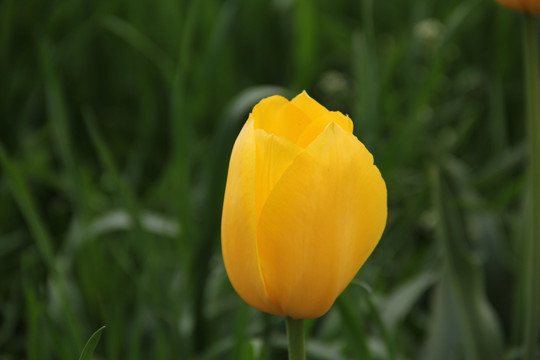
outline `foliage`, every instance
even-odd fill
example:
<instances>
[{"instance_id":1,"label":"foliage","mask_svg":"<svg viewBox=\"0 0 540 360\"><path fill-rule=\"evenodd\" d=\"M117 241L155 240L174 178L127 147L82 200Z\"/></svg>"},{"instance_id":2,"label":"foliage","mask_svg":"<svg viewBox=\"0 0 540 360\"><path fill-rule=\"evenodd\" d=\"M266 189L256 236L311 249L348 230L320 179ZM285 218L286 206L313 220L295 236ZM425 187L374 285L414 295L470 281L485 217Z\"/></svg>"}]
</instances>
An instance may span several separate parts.
<instances>
[{"instance_id":1,"label":"foliage","mask_svg":"<svg viewBox=\"0 0 540 360\"><path fill-rule=\"evenodd\" d=\"M522 315L520 247L525 235L523 215L525 150L518 15L490 1L459 1L233 0L175 1L79 0L28 1L4 0L0 4L0 242L0 359L77 359L93 330L106 326L93 357L112 359L282 359L286 350L284 319L259 313L243 303L229 284L220 255L220 215L228 158L233 142L251 107L261 98L278 92L287 96L305 89L324 106L350 114L355 123L355 133L373 154L389 188L389 221L381 242L360 273L326 316L308 323L308 357L314 359L475 359L516 358L519 354Z\"/></svg>"}]
</instances>

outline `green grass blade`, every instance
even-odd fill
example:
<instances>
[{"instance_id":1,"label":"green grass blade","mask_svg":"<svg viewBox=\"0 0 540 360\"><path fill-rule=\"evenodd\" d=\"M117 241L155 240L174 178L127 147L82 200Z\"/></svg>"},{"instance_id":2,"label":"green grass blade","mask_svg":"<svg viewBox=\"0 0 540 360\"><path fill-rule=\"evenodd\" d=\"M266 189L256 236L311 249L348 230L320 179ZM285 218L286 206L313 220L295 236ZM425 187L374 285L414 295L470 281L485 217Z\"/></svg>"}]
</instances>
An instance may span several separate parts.
<instances>
[{"instance_id":1,"label":"green grass blade","mask_svg":"<svg viewBox=\"0 0 540 360\"><path fill-rule=\"evenodd\" d=\"M488 359L495 360L503 358L503 342L499 323L484 293L483 275L480 266L472 256L466 242L468 235L465 230L465 226L456 201L456 193L452 191L437 168L432 168L430 172L431 187L435 206L438 216L437 236L442 250L444 261L444 272L448 277L451 289L452 296L457 308L458 321L464 341L466 360L479 360Z\"/></svg>"},{"instance_id":2,"label":"green grass blade","mask_svg":"<svg viewBox=\"0 0 540 360\"><path fill-rule=\"evenodd\" d=\"M36 291L33 285L26 279L22 279L22 287L24 298L25 321L27 348L27 360L40 360L47 357L49 355L49 336L43 336L42 330L43 307L43 303L39 301L36 295ZM25 266L24 259L23 260L23 266Z\"/></svg>"},{"instance_id":3,"label":"green grass blade","mask_svg":"<svg viewBox=\"0 0 540 360\"><path fill-rule=\"evenodd\" d=\"M54 63L52 46L46 42L42 42L39 49L40 59L46 98L47 102L47 114L55 144L60 158L68 176L68 191L74 204L76 209L86 215L86 206L87 202L84 197L84 190L77 165L70 129L68 112L64 98L59 76Z\"/></svg>"},{"instance_id":4,"label":"green grass blade","mask_svg":"<svg viewBox=\"0 0 540 360\"><path fill-rule=\"evenodd\" d=\"M349 342L355 351L356 358L364 360L368 360L373 358L370 352L367 341L367 333L362 322L364 320L359 318L355 313L354 308L346 292L337 297L336 304L337 309L340 314L344 327L344 329L350 340Z\"/></svg>"},{"instance_id":5,"label":"green grass blade","mask_svg":"<svg viewBox=\"0 0 540 360\"><path fill-rule=\"evenodd\" d=\"M540 209L540 89L538 30L536 16L526 13L524 24L524 40L525 78L527 101L527 120L529 159L529 181L531 201L530 232L525 238L526 242L524 248L523 259L525 266L523 275L525 279L524 286L525 306L524 336L523 343L525 352L524 359L538 359L538 338L540 331Z\"/></svg>"},{"instance_id":6,"label":"green grass blade","mask_svg":"<svg viewBox=\"0 0 540 360\"><path fill-rule=\"evenodd\" d=\"M126 182L122 177L115 164L113 157L106 144L94 123L93 115L87 110L85 113L85 122L93 144L98 154L100 161L107 172L111 175L114 180L120 196L129 212L132 218L134 226L134 231L141 229L141 226L138 205L134 195Z\"/></svg>"},{"instance_id":7,"label":"green grass blade","mask_svg":"<svg viewBox=\"0 0 540 360\"><path fill-rule=\"evenodd\" d=\"M313 60L316 56L318 44L318 37L317 33L318 29L317 22L317 8L318 3L308 0L299 0L294 3L295 8L293 25L294 37L293 44L294 78L291 87L298 91L303 90L312 83L317 71L316 64Z\"/></svg>"},{"instance_id":8,"label":"green grass blade","mask_svg":"<svg viewBox=\"0 0 540 360\"><path fill-rule=\"evenodd\" d=\"M368 312L375 322L379 330L379 332L386 349L386 355L385 359L390 360L396 360L396 351L393 337L390 332L383 318L383 314L380 308L379 304L377 304L373 296L373 292L369 286L363 282L353 281L352 284L357 285L363 292L362 298L366 303Z\"/></svg>"},{"instance_id":9,"label":"green grass blade","mask_svg":"<svg viewBox=\"0 0 540 360\"><path fill-rule=\"evenodd\" d=\"M192 49L195 36L195 29L199 19L203 1L195 1L187 4L187 10L184 20L179 48L179 52L175 68L169 102L170 112L169 120L171 152L167 169L164 174L164 180L169 185L171 198L183 200L172 202L173 210L184 230L181 237L180 252L181 261L185 271L189 273L193 259L190 255L192 252L191 245L197 236L196 232L194 208L191 190L191 180L193 156L193 139L195 138L193 122L193 109L188 99L188 79L191 73L190 68L192 60ZM191 344L192 340L187 342Z\"/></svg>"},{"instance_id":10,"label":"green grass blade","mask_svg":"<svg viewBox=\"0 0 540 360\"><path fill-rule=\"evenodd\" d=\"M14 4L15 0L9 0L3 2L0 6L0 14L1 19L0 24L0 50L3 54L8 49L9 43L11 40L14 16L13 15Z\"/></svg>"},{"instance_id":11,"label":"green grass blade","mask_svg":"<svg viewBox=\"0 0 540 360\"><path fill-rule=\"evenodd\" d=\"M7 181L11 188L14 197L24 217L27 222L37 248L44 262L49 270L53 274L57 274L57 270L55 262L53 242L49 234L44 222L39 214L33 198L28 188L25 180L16 162L10 159L6 153L2 145L0 143L0 166L3 170L6 176Z\"/></svg>"},{"instance_id":12,"label":"green grass blade","mask_svg":"<svg viewBox=\"0 0 540 360\"><path fill-rule=\"evenodd\" d=\"M367 34L363 32L357 32L352 35L353 49L352 60L353 64L354 78L355 101L353 111L353 119L355 122L355 134L362 134L362 141L370 148L374 145L381 126L378 116L379 98L379 79L377 57L373 44L370 42Z\"/></svg>"},{"instance_id":13,"label":"green grass blade","mask_svg":"<svg viewBox=\"0 0 540 360\"><path fill-rule=\"evenodd\" d=\"M0 143L0 168L3 169L16 201L29 227L30 232L35 242L38 252L45 264L52 282L57 285L51 286L51 291L56 291L65 315L65 320L69 328L70 334L74 344L78 344L77 336L79 332L79 328L75 319L72 305L67 299L67 284L64 273L60 269L55 257L53 241L38 211L36 204L16 163L9 158Z\"/></svg>"},{"instance_id":14,"label":"green grass blade","mask_svg":"<svg viewBox=\"0 0 540 360\"><path fill-rule=\"evenodd\" d=\"M91 360L94 351L98 344L103 331L105 328L105 326L102 326L102 327L95 331L91 336L85 345L81 354L79 358L79 360Z\"/></svg>"},{"instance_id":15,"label":"green grass blade","mask_svg":"<svg viewBox=\"0 0 540 360\"><path fill-rule=\"evenodd\" d=\"M458 314L455 302L453 301L452 290L449 281L449 277L446 272L435 287L431 306L432 310L429 318L428 331L424 345L420 357L421 360L454 360L460 358L463 348L463 342L460 336L460 329L458 321Z\"/></svg>"},{"instance_id":16,"label":"green grass blade","mask_svg":"<svg viewBox=\"0 0 540 360\"><path fill-rule=\"evenodd\" d=\"M395 289L388 297L385 303L382 318L386 326L390 329L394 329L405 317L411 310L415 304L427 290L428 288L432 286L436 279L436 277L433 273L425 271L419 274L414 278L404 283Z\"/></svg>"},{"instance_id":17,"label":"green grass blade","mask_svg":"<svg viewBox=\"0 0 540 360\"><path fill-rule=\"evenodd\" d=\"M246 304L242 304L236 318L236 323L234 331L234 344L233 348L231 352L232 354L231 359L241 359L244 351L246 341L249 337L248 331L249 319L250 319L249 314L250 307Z\"/></svg>"},{"instance_id":18,"label":"green grass blade","mask_svg":"<svg viewBox=\"0 0 540 360\"><path fill-rule=\"evenodd\" d=\"M174 73L174 67L173 62L164 51L163 51L150 39L133 26L125 21L117 17L109 15L107 15L100 19L101 25L106 29L117 36L138 51L156 65L160 72L166 84L171 85L171 79Z\"/></svg>"}]
</instances>

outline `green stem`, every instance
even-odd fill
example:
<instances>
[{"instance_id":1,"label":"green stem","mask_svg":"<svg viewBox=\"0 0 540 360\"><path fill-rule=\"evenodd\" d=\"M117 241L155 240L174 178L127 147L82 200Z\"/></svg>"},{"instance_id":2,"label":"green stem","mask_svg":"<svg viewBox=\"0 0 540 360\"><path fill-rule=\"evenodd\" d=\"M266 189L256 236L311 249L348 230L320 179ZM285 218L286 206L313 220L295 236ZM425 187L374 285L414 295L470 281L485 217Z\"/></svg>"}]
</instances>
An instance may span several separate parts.
<instances>
[{"instance_id":1,"label":"green stem","mask_svg":"<svg viewBox=\"0 0 540 360\"><path fill-rule=\"evenodd\" d=\"M538 37L536 25L536 19L534 15L526 14L524 30L524 49L527 119L528 148L529 152L529 176L530 192L532 204L531 229L525 243L524 261L525 265L524 301L525 311L523 341L524 359L536 359L537 343L539 332L540 310L539 306L540 300L540 254L540 102L540 95L538 51Z\"/></svg>"},{"instance_id":2,"label":"green stem","mask_svg":"<svg viewBox=\"0 0 540 360\"><path fill-rule=\"evenodd\" d=\"M305 351L304 328L304 319L294 319L290 317L286 317L286 323L288 339L289 356L289 360L305 360Z\"/></svg>"}]
</instances>

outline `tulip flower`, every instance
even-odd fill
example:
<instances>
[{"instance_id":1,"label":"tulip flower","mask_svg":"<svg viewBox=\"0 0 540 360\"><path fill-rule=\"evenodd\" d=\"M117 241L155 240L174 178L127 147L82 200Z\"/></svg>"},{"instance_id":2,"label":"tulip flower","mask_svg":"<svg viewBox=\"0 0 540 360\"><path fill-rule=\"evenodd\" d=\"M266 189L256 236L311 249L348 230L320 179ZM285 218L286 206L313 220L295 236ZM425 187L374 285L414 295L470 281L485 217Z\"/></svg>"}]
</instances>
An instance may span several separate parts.
<instances>
[{"instance_id":1,"label":"tulip flower","mask_svg":"<svg viewBox=\"0 0 540 360\"><path fill-rule=\"evenodd\" d=\"M497 0L500 4L514 9L520 11L533 14L540 14L540 0Z\"/></svg>"},{"instance_id":2,"label":"tulip flower","mask_svg":"<svg viewBox=\"0 0 540 360\"><path fill-rule=\"evenodd\" d=\"M230 161L222 217L222 249L225 266L231 282L237 293L250 305L263 311L296 319L315 318L327 312L337 297L349 284L376 246L384 230L387 216L387 195L385 183L368 150L352 133L353 124L350 118L339 112L329 111L303 92L290 101L280 96L274 96L264 99L256 105L235 142Z\"/></svg>"}]
</instances>

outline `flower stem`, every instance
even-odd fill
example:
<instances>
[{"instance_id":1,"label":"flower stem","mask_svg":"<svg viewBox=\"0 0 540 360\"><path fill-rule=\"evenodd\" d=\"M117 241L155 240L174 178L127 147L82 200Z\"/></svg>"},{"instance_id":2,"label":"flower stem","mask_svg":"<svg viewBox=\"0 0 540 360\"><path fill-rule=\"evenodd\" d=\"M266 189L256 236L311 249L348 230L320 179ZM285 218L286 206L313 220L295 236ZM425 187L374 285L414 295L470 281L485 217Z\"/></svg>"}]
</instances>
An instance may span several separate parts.
<instances>
[{"instance_id":1,"label":"flower stem","mask_svg":"<svg viewBox=\"0 0 540 360\"><path fill-rule=\"evenodd\" d=\"M535 15L525 14L524 29L524 47L527 123L529 162L529 181L532 206L531 223L532 230L526 238L524 252L525 273L524 294L524 336L523 341L524 355L523 359L536 359L536 350L539 331L540 310L538 306L540 302L540 255L540 102L540 97L538 45L538 38Z\"/></svg>"},{"instance_id":2,"label":"flower stem","mask_svg":"<svg viewBox=\"0 0 540 360\"><path fill-rule=\"evenodd\" d=\"M304 328L304 319L294 319L290 317L286 317L286 325L288 338L289 360L305 360L305 351Z\"/></svg>"}]
</instances>

